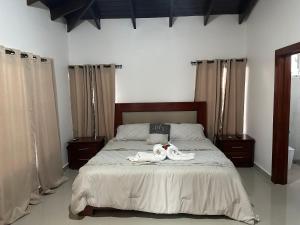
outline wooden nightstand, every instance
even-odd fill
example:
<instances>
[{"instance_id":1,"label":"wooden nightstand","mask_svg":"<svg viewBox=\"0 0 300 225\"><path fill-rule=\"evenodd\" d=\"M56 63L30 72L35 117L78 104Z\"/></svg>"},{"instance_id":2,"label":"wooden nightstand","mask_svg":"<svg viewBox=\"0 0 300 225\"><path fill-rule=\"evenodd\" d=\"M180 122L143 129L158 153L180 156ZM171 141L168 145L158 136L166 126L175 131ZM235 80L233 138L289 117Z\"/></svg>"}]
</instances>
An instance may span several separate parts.
<instances>
[{"instance_id":1,"label":"wooden nightstand","mask_svg":"<svg viewBox=\"0 0 300 225\"><path fill-rule=\"evenodd\" d=\"M216 146L233 162L235 166L240 167L253 167L254 163L254 150L255 140L249 136L247 135L233 136L228 135L224 136L218 136L216 139Z\"/></svg>"},{"instance_id":2,"label":"wooden nightstand","mask_svg":"<svg viewBox=\"0 0 300 225\"><path fill-rule=\"evenodd\" d=\"M68 152L69 168L74 169L78 169L88 162L88 160L92 158L94 156L104 147L105 143L105 138L101 136L101 137L94 138L90 137L85 137L70 141L67 146Z\"/></svg>"}]
</instances>

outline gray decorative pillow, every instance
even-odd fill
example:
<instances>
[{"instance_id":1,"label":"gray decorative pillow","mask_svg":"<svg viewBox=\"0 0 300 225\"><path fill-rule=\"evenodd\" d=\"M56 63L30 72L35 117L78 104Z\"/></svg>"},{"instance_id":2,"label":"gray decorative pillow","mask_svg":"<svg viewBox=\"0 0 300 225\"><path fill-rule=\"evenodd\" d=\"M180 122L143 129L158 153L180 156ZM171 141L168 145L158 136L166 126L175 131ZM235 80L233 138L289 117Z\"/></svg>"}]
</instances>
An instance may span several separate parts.
<instances>
[{"instance_id":1,"label":"gray decorative pillow","mask_svg":"<svg viewBox=\"0 0 300 225\"><path fill-rule=\"evenodd\" d=\"M170 139L173 140L202 140L206 138L204 133L204 129L202 125L200 124L190 124L186 123L176 124L172 123L171 126L171 132Z\"/></svg>"},{"instance_id":2,"label":"gray decorative pillow","mask_svg":"<svg viewBox=\"0 0 300 225\"><path fill-rule=\"evenodd\" d=\"M150 124L150 129L149 133L152 134L167 134L168 136L168 140L170 140L170 128L171 126L167 124Z\"/></svg>"},{"instance_id":3,"label":"gray decorative pillow","mask_svg":"<svg viewBox=\"0 0 300 225\"><path fill-rule=\"evenodd\" d=\"M122 140L123 141L133 140L144 141L148 138L149 132L149 123L141 123L139 124L130 124L120 125L117 129L116 139L120 141Z\"/></svg>"},{"instance_id":4,"label":"gray decorative pillow","mask_svg":"<svg viewBox=\"0 0 300 225\"><path fill-rule=\"evenodd\" d=\"M154 134L149 134L147 141L147 144L153 145L156 144L167 144L168 142L168 135L166 134L160 134L152 133Z\"/></svg>"}]
</instances>

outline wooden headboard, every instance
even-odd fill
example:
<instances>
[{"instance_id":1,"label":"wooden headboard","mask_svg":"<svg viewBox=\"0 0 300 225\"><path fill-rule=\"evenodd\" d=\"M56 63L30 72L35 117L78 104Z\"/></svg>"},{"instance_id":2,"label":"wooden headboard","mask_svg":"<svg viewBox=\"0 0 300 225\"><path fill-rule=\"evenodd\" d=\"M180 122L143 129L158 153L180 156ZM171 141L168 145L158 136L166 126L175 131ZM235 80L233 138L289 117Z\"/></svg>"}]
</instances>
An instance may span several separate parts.
<instances>
[{"instance_id":1,"label":"wooden headboard","mask_svg":"<svg viewBox=\"0 0 300 225\"><path fill-rule=\"evenodd\" d=\"M115 135L118 126L123 124L123 113L130 112L172 112L191 111L195 111L196 113L196 121L197 123L201 123L204 127L205 131L206 130L207 120L207 113L206 102L165 102L163 103L116 103L115 106Z\"/></svg>"}]
</instances>

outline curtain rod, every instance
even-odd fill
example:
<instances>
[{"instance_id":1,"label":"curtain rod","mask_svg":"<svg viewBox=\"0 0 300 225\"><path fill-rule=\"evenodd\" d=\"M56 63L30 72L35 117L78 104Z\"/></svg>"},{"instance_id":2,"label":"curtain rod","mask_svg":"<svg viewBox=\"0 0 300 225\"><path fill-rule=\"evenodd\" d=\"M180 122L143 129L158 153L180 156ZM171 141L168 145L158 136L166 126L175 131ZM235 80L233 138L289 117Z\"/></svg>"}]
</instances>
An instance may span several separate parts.
<instances>
[{"instance_id":1,"label":"curtain rod","mask_svg":"<svg viewBox=\"0 0 300 225\"><path fill-rule=\"evenodd\" d=\"M204 60L199 60L195 61L191 61L191 65L195 65L203 63ZM214 60L207 60L207 63L213 63L216 61ZM237 62L242 62L246 59L236 59ZM222 62L228 61L224 59L220 60Z\"/></svg>"},{"instance_id":2,"label":"curtain rod","mask_svg":"<svg viewBox=\"0 0 300 225\"><path fill-rule=\"evenodd\" d=\"M116 67L114 68L118 69L122 69L123 65L119 64L114 66ZM104 67L107 68L111 67L111 65L109 64L105 64ZM69 68L73 68L76 66L74 65L70 65ZM84 68L84 66L83 65L79 65L79 68ZM100 65L97 65L97 67L100 67Z\"/></svg>"},{"instance_id":3,"label":"curtain rod","mask_svg":"<svg viewBox=\"0 0 300 225\"><path fill-rule=\"evenodd\" d=\"M15 51L8 49L6 49L5 52L6 54L13 55L15 54ZM21 54L21 58L28 58L28 54L26 53L21 53L20 56ZM44 58L41 58L42 63L43 62L46 62L48 60ZM38 57L34 56L32 57L35 59Z\"/></svg>"}]
</instances>

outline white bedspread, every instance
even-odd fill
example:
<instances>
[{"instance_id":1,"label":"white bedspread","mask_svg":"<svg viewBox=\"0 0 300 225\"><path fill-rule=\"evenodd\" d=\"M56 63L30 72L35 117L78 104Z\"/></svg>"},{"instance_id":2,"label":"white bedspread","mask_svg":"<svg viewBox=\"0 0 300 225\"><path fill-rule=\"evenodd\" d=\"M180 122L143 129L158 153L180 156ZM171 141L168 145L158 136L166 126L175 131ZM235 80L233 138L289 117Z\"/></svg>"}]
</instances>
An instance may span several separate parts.
<instances>
[{"instance_id":1,"label":"white bedspread","mask_svg":"<svg viewBox=\"0 0 300 225\"><path fill-rule=\"evenodd\" d=\"M72 213L76 214L84 210L87 205L98 207L105 207L128 210L133 210L164 214L170 214L183 213L199 215L225 215L233 219L245 222L251 224L255 224L256 218L238 173L232 163L209 140L197 141L183 141L171 142L178 147L180 151L187 151L195 153L195 159L188 161L175 161L167 160L155 163L137 163L131 162L126 159L128 156L133 155L138 151L152 151L152 146L140 141L113 141L108 142L105 148L80 169L79 174L74 181L72 189L71 209Z\"/></svg>"}]
</instances>

